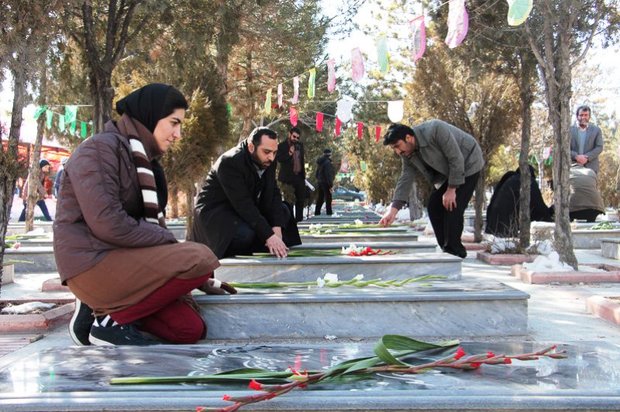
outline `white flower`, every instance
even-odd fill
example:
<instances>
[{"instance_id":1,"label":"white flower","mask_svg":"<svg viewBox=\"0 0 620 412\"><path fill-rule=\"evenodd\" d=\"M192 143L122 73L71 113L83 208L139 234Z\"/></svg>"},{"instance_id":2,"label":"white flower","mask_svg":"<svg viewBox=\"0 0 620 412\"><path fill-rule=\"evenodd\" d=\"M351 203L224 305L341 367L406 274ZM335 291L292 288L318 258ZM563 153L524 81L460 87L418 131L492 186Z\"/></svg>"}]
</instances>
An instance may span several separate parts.
<instances>
[{"instance_id":1,"label":"white flower","mask_svg":"<svg viewBox=\"0 0 620 412\"><path fill-rule=\"evenodd\" d=\"M362 220L356 219L354 222L355 226L363 226L364 224Z\"/></svg>"},{"instance_id":2,"label":"white flower","mask_svg":"<svg viewBox=\"0 0 620 412\"><path fill-rule=\"evenodd\" d=\"M318 277L317 280L317 287L321 288L325 286L325 281L320 277Z\"/></svg>"},{"instance_id":3,"label":"white flower","mask_svg":"<svg viewBox=\"0 0 620 412\"><path fill-rule=\"evenodd\" d=\"M326 273L323 278L324 282L327 283L334 282L338 282L338 275L334 273Z\"/></svg>"},{"instance_id":4,"label":"white flower","mask_svg":"<svg viewBox=\"0 0 620 412\"><path fill-rule=\"evenodd\" d=\"M363 280L364 276L363 274L357 274L353 279L357 281L359 281Z\"/></svg>"}]
</instances>

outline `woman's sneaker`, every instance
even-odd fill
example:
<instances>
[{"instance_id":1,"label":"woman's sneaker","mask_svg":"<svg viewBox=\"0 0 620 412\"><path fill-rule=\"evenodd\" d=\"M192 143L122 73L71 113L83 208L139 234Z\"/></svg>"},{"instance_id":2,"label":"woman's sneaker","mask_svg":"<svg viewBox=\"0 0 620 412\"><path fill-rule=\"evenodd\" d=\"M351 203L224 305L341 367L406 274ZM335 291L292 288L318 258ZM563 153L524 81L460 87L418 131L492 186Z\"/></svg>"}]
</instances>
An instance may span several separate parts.
<instances>
[{"instance_id":1,"label":"woman's sneaker","mask_svg":"<svg viewBox=\"0 0 620 412\"><path fill-rule=\"evenodd\" d=\"M69 324L69 332L72 339L77 345L90 345L89 336L90 330L95 318L94 318L92 309L87 305L76 298L74 313Z\"/></svg>"},{"instance_id":2,"label":"woman's sneaker","mask_svg":"<svg viewBox=\"0 0 620 412\"><path fill-rule=\"evenodd\" d=\"M147 337L140 332L136 327L131 324L121 325L113 321L108 315L101 319L96 319L90 330L89 340L93 345L102 346L127 345L140 346L155 345L161 342Z\"/></svg>"}]
</instances>

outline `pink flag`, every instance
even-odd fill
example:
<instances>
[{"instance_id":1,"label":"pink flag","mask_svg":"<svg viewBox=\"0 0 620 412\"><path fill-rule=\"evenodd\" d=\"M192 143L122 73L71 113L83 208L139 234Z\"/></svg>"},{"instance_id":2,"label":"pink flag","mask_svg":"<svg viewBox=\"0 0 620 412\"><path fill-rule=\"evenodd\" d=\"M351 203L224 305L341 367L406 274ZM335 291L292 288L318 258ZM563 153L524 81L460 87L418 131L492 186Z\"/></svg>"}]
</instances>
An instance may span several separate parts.
<instances>
[{"instance_id":1,"label":"pink flag","mask_svg":"<svg viewBox=\"0 0 620 412\"><path fill-rule=\"evenodd\" d=\"M297 104L298 103L299 95L299 77L297 76L293 78L294 93L293 97L291 101L293 104Z\"/></svg>"},{"instance_id":2,"label":"pink flag","mask_svg":"<svg viewBox=\"0 0 620 412\"><path fill-rule=\"evenodd\" d=\"M358 140L362 140L363 136L363 130L364 126L363 122L357 122L357 136Z\"/></svg>"},{"instance_id":3,"label":"pink flag","mask_svg":"<svg viewBox=\"0 0 620 412\"><path fill-rule=\"evenodd\" d=\"M381 126L375 126L375 141L378 143L381 137L381 130L382 130Z\"/></svg>"},{"instance_id":4,"label":"pink flag","mask_svg":"<svg viewBox=\"0 0 620 412\"><path fill-rule=\"evenodd\" d=\"M298 120L298 110L294 107L290 107L289 112L289 116L290 122L292 126L297 126Z\"/></svg>"},{"instance_id":5,"label":"pink flag","mask_svg":"<svg viewBox=\"0 0 620 412\"><path fill-rule=\"evenodd\" d=\"M316 129L318 132L322 132L323 128L323 121L324 117L323 113L319 112L317 112L316 117Z\"/></svg>"},{"instance_id":6,"label":"pink flag","mask_svg":"<svg viewBox=\"0 0 620 412\"><path fill-rule=\"evenodd\" d=\"M364 63L364 59L361 50L358 48L354 48L352 51L351 59L352 73L352 77L353 81L358 82L364 77L365 72Z\"/></svg>"},{"instance_id":7,"label":"pink flag","mask_svg":"<svg viewBox=\"0 0 620 412\"><path fill-rule=\"evenodd\" d=\"M277 85L277 95L278 107L280 107L281 108L283 104L283 87L281 83Z\"/></svg>"},{"instance_id":8,"label":"pink flag","mask_svg":"<svg viewBox=\"0 0 620 412\"><path fill-rule=\"evenodd\" d=\"M412 34L412 58L414 62L420 59L423 55L425 51L426 41L425 22L424 15L422 15L417 17L410 21L410 26Z\"/></svg>"},{"instance_id":9,"label":"pink flag","mask_svg":"<svg viewBox=\"0 0 620 412\"><path fill-rule=\"evenodd\" d=\"M461 44L467 34L468 28L468 14L465 5L465 0L450 0L449 3L448 26L448 31L445 42L450 48L454 48Z\"/></svg>"},{"instance_id":10,"label":"pink flag","mask_svg":"<svg viewBox=\"0 0 620 412\"><path fill-rule=\"evenodd\" d=\"M336 117L335 126L335 137L336 137L340 136L341 132L341 129L342 123L338 117Z\"/></svg>"},{"instance_id":11,"label":"pink flag","mask_svg":"<svg viewBox=\"0 0 620 412\"><path fill-rule=\"evenodd\" d=\"M327 62L328 73L327 86L328 92L332 93L335 89L336 82L335 61L334 59L329 59Z\"/></svg>"}]
</instances>

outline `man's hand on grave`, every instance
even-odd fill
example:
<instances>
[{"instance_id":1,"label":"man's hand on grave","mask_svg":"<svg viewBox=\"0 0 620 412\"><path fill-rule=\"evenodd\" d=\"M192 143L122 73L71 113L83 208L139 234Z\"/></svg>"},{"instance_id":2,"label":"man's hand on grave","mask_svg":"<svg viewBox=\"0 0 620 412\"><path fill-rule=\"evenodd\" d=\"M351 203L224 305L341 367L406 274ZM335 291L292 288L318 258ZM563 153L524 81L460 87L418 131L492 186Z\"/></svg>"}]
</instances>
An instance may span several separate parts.
<instances>
[{"instance_id":1,"label":"man's hand on grave","mask_svg":"<svg viewBox=\"0 0 620 412\"><path fill-rule=\"evenodd\" d=\"M442 197L442 202L445 209L449 211L455 210L457 205L456 198L456 188L452 188L448 187Z\"/></svg>"},{"instance_id":2,"label":"man's hand on grave","mask_svg":"<svg viewBox=\"0 0 620 412\"><path fill-rule=\"evenodd\" d=\"M269 251L269 253L279 258L285 258L288 254L288 248L282 240L276 233L270 237L266 240L266 245Z\"/></svg>"},{"instance_id":3,"label":"man's hand on grave","mask_svg":"<svg viewBox=\"0 0 620 412\"><path fill-rule=\"evenodd\" d=\"M398 212L397 208L391 207L390 208L383 216L379 222L380 225L386 227L391 225L394 221Z\"/></svg>"}]
</instances>

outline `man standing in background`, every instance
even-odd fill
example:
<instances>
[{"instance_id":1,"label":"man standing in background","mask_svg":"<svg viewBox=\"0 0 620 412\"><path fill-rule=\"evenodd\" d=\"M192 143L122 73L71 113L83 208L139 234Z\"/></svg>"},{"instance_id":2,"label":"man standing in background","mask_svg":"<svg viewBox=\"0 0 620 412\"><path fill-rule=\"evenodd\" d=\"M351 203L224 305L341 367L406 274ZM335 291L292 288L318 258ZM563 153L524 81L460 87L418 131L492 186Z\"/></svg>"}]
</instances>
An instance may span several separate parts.
<instances>
[{"instance_id":1,"label":"man standing in background","mask_svg":"<svg viewBox=\"0 0 620 412\"><path fill-rule=\"evenodd\" d=\"M592 170L598 175L599 169L599 161L598 157L603 150L603 141L601 129L594 125L589 124L591 114L591 110L588 106L582 105L576 110L576 125L571 126L570 130L571 136L570 151L571 149L571 159L580 165Z\"/></svg>"},{"instance_id":2,"label":"man standing in background","mask_svg":"<svg viewBox=\"0 0 620 412\"><path fill-rule=\"evenodd\" d=\"M291 187L294 191L295 219L298 222L303 220L303 212L306 195L305 182L305 171L304 148L300 140L300 129L297 127L292 127L289 132L287 139L278 145L277 152L277 160L280 166L279 168L278 181Z\"/></svg>"}]
</instances>

